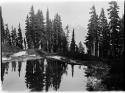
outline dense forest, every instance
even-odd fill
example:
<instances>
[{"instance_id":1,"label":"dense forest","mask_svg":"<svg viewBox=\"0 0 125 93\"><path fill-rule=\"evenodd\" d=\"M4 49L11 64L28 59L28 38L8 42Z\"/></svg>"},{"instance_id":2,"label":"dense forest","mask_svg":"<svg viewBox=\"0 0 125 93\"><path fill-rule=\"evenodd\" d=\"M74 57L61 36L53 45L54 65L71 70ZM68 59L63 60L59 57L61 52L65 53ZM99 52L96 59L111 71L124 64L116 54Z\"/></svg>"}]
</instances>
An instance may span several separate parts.
<instances>
[{"instance_id":1,"label":"dense forest","mask_svg":"<svg viewBox=\"0 0 125 93\"><path fill-rule=\"evenodd\" d=\"M110 5L111 6L107 9L109 17L109 23L107 20L107 18L106 18L104 9L102 8L101 12L99 16L96 13L95 7L94 5L91 9L90 15L91 13L91 17L89 21L88 28L88 34L86 40L86 45L88 48L88 54L91 54L95 56L104 57L110 56L115 57L122 55L123 55L124 49L124 25L123 27L124 23L124 14L122 18L120 18L118 14L119 10L118 11L119 7L115 1L113 1L109 3Z\"/></svg>"},{"instance_id":2,"label":"dense forest","mask_svg":"<svg viewBox=\"0 0 125 93\"><path fill-rule=\"evenodd\" d=\"M2 44L6 44L8 45L17 47L21 49L42 49L44 51L51 53L55 52L58 53L65 53L69 52L67 53L72 52L74 55L76 51L80 53L84 53L84 48L82 42L79 42L79 46L75 44L75 38L74 28L72 34L72 40L70 44L69 41L69 28L68 24L65 28L66 32L64 32L64 29L63 29L60 15L57 13L54 17L54 19L50 19L49 16L49 9L47 9L46 16L46 18L44 17L43 16L42 10L38 10L36 14L34 13L34 9L32 5L31 10L27 16L25 22L26 26L25 27L25 37L22 36L22 31L20 26L20 22L18 28L18 32L15 30L17 29L12 26L12 30L10 31L9 32L8 25L9 24L5 24L5 28L4 26L2 17L1 15L2 23L1 25L2 29Z\"/></svg>"},{"instance_id":3,"label":"dense forest","mask_svg":"<svg viewBox=\"0 0 125 93\"><path fill-rule=\"evenodd\" d=\"M75 32L73 28L71 42L69 42L69 28L68 24L65 28L66 32L64 30L62 26L62 22L61 17L58 13L56 14L55 15L53 19L50 19L49 14L49 9L47 9L46 13L46 17L43 16L42 10L38 10L36 14L35 15L34 8L33 6L32 6L29 13L26 18L25 23L25 35L23 38L22 33L21 25L20 22L18 28L12 27L11 31L8 27L8 24L4 24L2 16L2 9L0 14L1 20L1 33L2 45L7 44L5 45L13 46L17 47L21 49L41 49L49 53L58 53L65 54L69 55L73 57L76 57L84 55L84 48L82 42L80 42L77 46L75 39ZM109 3L109 7L107 10L109 18L106 18L104 9L102 7L100 14L101 15L97 15L95 6L92 6L90 14L91 15L89 21L88 28L88 32L86 37L85 44L87 48L87 55L103 58L113 57L114 58L122 56L124 52L124 14L122 18L119 17L119 6L118 6L116 1L112 1L110 2Z\"/></svg>"},{"instance_id":4,"label":"dense forest","mask_svg":"<svg viewBox=\"0 0 125 93\"><path fill-rule=\"evenodd\" d=\"M46 16L43 15L43 11L39 8L36 12L33 5L32 5L25 18L25 28L24 31L20 22L19 21L18 27L13 27L13 25L10 29L8 24L4 22L2 15L2 8L0 5L0 28L2 52L0 53L2 54L1 79L4 88L9 88L8 85L12 88L13 86L15 90L18 86L21 88L27 89L33 91L40 91L44 90L48 91L53 87L57 92L60 88L60 86L65 89L71 89L75 90L75 88L79 90L97 91L118 90L125 90L124 86L125 82L124 65L124 13L120 17L120 7L116 1L111 1L107 4L110 6L106 9L102 8L99 14L96 10L96 6L93 5L88 12L90 16L88 20L87 29L86 27L87 33L84 42L80 41L78 44L76 43L77 39L76 36L79 32L74 28L70 29L70 25L68 23L65 27L62 20L62 18L59 13L56 13L54 17L50 17L51 11L48 9L46 9ZM11 85L11 80L14 84ZM81 32L84 34L84 30ZM19 77L15 76L19 74ZM22 71L20 70L22 66ZM16 87L12 85L16 85ZM14 70L15 74L13 72Z\"/></svg>"}]
</instances>

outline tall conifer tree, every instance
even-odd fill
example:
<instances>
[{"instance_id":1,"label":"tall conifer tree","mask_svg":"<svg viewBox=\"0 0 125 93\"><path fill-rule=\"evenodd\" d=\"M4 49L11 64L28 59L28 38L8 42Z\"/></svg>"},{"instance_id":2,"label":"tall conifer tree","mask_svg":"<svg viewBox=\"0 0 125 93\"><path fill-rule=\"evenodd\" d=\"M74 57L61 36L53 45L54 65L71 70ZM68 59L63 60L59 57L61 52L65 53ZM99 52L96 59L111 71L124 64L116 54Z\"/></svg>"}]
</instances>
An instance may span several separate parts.
<instances>
[{"instance_id":1,"label":"tall conifer tree","mask_svg":"<svg viewBox=\"0 0 125 93\"><path fill-rule=\"evenodd\" d=\"M75 53L75 45L76 47L75 41L75 37L74 30L73 28L72 37L72 38L70 46L70 50L73 56Z\"/></svg>"},{"instance_id":2,"label":"tall conifer tree","mask_svg":"<svg viewBox=\"0 0 125 93\"><path fill-rule=\"evenodd\" d=\"M118 6L116 1L112 1L108 3L110 4L109 9L107 9L109 13L108 13L110 21L109 23L109 27L111 35L110 38L111 36L111 44L110 42L111 48L111 55L114 57L118 55L118 47L119 35L118 35L120 28L120 19L118 14L119 10L118 12L119 7L120 6Z\"/></svg>"},{"instance_id":3,"label":"tall conifer tree","mask_svg":"<svg viewBox=\"0 0 125 93\"><path fill-rule=\"evenodd\" d=\"M99 29L100 27L99 32L100 30L99 37L99 52L101 53L99 53L101 57L105 57L109 55L110 43L110 33L108 24L107 19L104 12L104 9L102 8L99 18Z\"/></svg>"},{"instance_id":4,"label":"tall conifer tree","mask_svg":"<svg viewBox=\"0 0 125 93\"><path fill-rule=\"evenodd\" d=\"M23 40L21 28L19 23L18 32L18 45L22 50L23 48Z\"/></svg>"},{"instance_id":5,"label":"tall conifer tree","mask_svg":"<svg viewBox=\"0 0 125 93\"><path fill-rule=\"evenodd\" d=\"M92 6L90 14L91 14L91 17L89 21L88 27L88 31L86 39L86 43L85 43L87 47L88 51L88 54L96 56L98 56L98 50L99 52L98 46L99 48L98 44L99 46L99 36L98 38L99 34L99 29L98 18L98 14L97 16L95 6Z\"/></svg>"}]
</instances>

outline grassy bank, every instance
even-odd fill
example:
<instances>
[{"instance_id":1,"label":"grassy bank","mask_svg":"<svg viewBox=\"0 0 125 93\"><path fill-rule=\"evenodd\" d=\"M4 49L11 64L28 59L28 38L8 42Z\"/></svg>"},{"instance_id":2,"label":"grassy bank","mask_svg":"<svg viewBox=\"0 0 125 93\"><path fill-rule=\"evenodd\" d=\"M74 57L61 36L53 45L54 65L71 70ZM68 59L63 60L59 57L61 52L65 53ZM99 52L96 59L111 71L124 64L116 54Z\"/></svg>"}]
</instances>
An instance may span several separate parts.
<instances>
[{"instance_id":1,"label":"grassy bank","mask_svg":"<svg viewBox=\"0 0 125 93\"><path fill-rule=\"evenodd\" d=\"M2 56L8 56L19 51L21 51L21 49L20 48L15 46L11 46L7 44L2 44Z\"/></svg>"},{"instance_id":2,"label":"grassy bank","mask_svg":"<svg viewBox=\"0 0 125 93\"><path fill-rule=\"evenodd\" d=\"M101 58L90 55L86 54L79 53L75 53L74 56L72 53L68 52L69 53L58 53L58 55L66 57L71 59L76 60L89 61L101 61Z\"/></svg>"}]
</instances>

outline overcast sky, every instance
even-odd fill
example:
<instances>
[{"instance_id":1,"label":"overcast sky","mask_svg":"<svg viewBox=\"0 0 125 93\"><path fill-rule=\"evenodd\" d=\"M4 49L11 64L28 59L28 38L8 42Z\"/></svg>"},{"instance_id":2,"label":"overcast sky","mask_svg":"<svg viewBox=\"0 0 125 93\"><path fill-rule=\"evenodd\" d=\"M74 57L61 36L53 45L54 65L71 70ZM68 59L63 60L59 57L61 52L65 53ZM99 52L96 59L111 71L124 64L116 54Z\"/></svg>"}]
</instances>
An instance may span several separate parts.
<instances>
[{"instance_id":1,"label":"overcast sky","mask_svg":"<svg viewBox=\"0 0 125 93\"><path fill-rule=\"evenodd\" d=\"M85 37L85 36L87 32L86 28L87 28L88 21L90 17L89 13L90 9L93 5L95 5L97 14L100 14L101 8L104 8L106 16L107 17L108 17L107 12L107 8L109 8L109 5L107 1L88 1L81 2L83 1L75 2L70 1L68 2L10 2L4 2L1 4L2 8L2 14L4 21L4 23L8 23L10 29L12 25L17 28L19 23L20 22L23 33L24 34L25 25L25 21L26 17L29 12L32 5L33 5L36 13L37 9L41 9L43 12L45 18L47 7L49 10L50 14L50 18L53 18L56 13L59 13L62 19L63 26L65 26L67 24L75 28L78 26L81 31L81 29L84 30L78 33L78 31L75 32L76 36L76 41L84 41ZM124 11L124 3L125 2L121 1L117 3L120 6L119 13L120 18L123 15Z\"/></svg>"}]
</instances>

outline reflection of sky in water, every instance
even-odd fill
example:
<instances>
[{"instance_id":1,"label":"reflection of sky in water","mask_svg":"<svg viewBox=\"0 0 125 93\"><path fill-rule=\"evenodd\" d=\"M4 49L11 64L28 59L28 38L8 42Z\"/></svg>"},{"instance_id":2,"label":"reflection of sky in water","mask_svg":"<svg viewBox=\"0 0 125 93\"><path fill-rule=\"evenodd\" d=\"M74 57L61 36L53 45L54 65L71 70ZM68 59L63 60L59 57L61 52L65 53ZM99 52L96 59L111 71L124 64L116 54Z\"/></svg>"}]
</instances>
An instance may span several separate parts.
<instances>
[{"instance_id":1,"label":"reflection of sky in water","mask_svg":"<svg viewBox=\"0 0 125 93\"><path fill-rule=\"evenodd\" d=\"M75 65L74 68L74 74L73 72L72 74L72 69L71 65L68 65L68 68L67 73L68 71L67 75L65 74L63 74L62 79L61 85L59 90L61 91L65 90L66 91L82 91L86 90L86 86L87 78L85 77L85 73L84 72L86 71L83 70L84 66L82 66L80 70L79 65ZM71 75L73 74L73 76Z\"/></svg>"},{"instance_id":2,"label":"reflection of sky in water","mask_svg":"<svg viewBox=\"0 0 125 93\"><path fill-rule=\"evenodd\" d=\"M22 64L20 70L21 68L20 74L20 78L19 75L19 70L18 72L19 68L18 65L21 63L18 62L11 62L13 63L9 63L8 74L5 74L4 77L3 86L3 90L14 91L25 91L26 90L25 81L25 76L26 62L21 62ZM14 65L11 64L15 63L17 65L15 65L17 67L13 67ZM15 68L15 72L14 70Z\"/></svg>"},{"instance_id":3,"label":"reflection of sky in water","mask_svg":"<svg viewBox=\"0 0 125 93\"><path fill-rule=\"evenodd\" d=\"M26 91L31 90L26 87L26 76L25 78L26 72L26 66L27 62L9 62L8 65L9 66L8 69L8 73L4 73L7 72L7 71L4 72L3 81L3 86L2 84L3 90L12 91ZM73 65L67 65L65 74L62 70L62 72L58 72L55 74L60 73L62 73L61 80L59 87L60 88L56 90L59 91L82 91L86 90L86 86L87 78L85 76L85 70L82 68L85 68L85 66ZM49 69L50 71L53 70L53 71L60 70L57 66L61 64L55 65L57 67L52 66L50 65L48 69L47 66L49 66L45 63L47 62L43 62L44 69L43 70L43 76L48 72L45 72ZM49 91L54 91L54 90L53 86L50 86L49 89ZM37 66L34 70L33 68L33 73L35 73L35 70L39 67L36 65L34 65L34 67ZM41 63L42 61L40 60L37 62ZM8 63L2 63L6 66L6 64ZM42 66L40 68L42 71ZM47 81L43 80L45 84L45 82ZM45 86L42 88L45 89ZM53 75L54 74L49 74L51 75ZM53 78L54 80L54 77L52 76ZM5 68L6 69L7 67L5 67ZM57 76L59 75L54 75ZM41 73L40 71L39 73ZM49 77L51 77L50 75Z\"/></svg>"}]
</instances>

